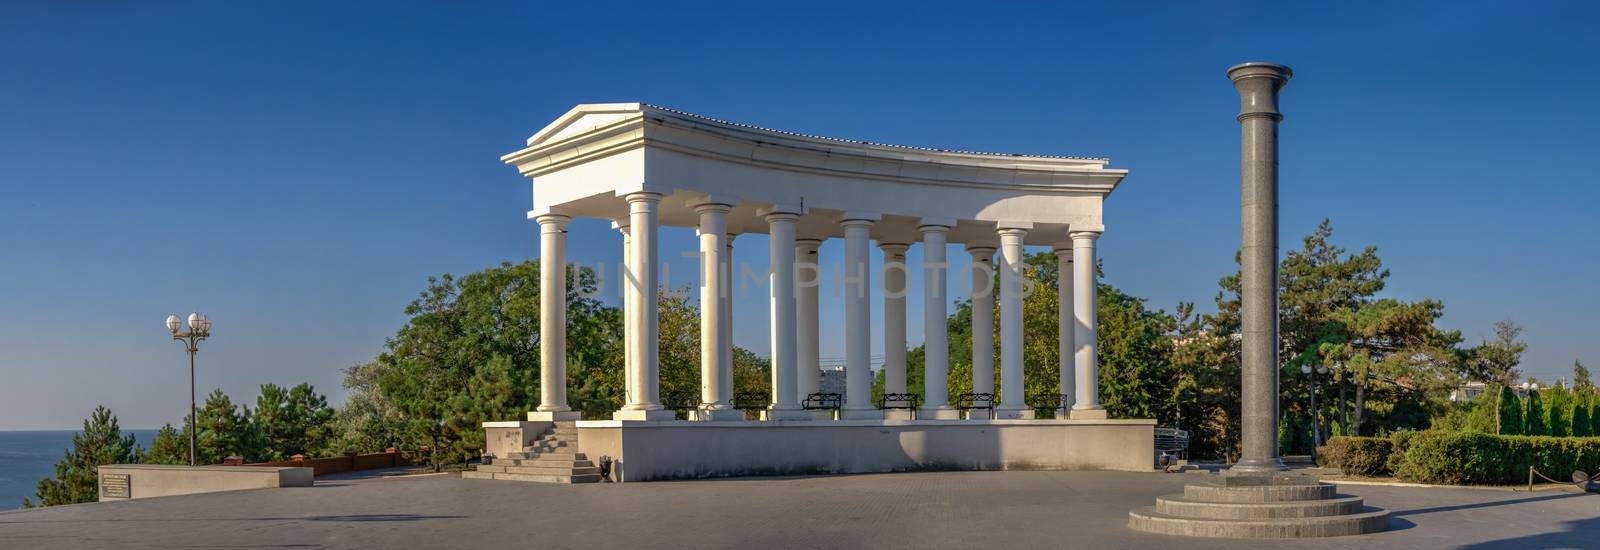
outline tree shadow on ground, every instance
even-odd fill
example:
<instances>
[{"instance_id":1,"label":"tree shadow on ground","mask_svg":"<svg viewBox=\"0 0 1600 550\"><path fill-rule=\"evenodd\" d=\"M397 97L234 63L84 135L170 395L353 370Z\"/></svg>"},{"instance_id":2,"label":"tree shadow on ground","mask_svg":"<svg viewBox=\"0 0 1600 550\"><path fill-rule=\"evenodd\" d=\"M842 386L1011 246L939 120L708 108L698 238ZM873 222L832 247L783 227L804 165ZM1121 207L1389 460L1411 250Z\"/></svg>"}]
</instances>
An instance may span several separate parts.
<instances>
[{"instance_id":1,"label":"tree shadow on ground","mask_svg":"<svg viewBox=\"0 0 1600 550\"><path fill-rule=\"evenodd\" d=\"M1460 546L1456 547L1464 550L1493 549L1595 548L1596 538L1600 531L1600 516L1582 519L1563 522L1564 526L1562 530L1518 537L1492 540Z\"/></svg>"},{"instance_id":2,"label":"tree shadow on ground","mask_svg":"<svg viewBox=\"0 0 1600 550\"><path fill-rule=\"evenodd\" d=\"M1432 513L1485 508L1562 499L1585 496L1585 493L1561 493L1556 494L1515 499L1490 501L1486 502L1414 509L1398 511L1391 511L1391 517L1397 517Z\"/></svg>"}]
</instances>

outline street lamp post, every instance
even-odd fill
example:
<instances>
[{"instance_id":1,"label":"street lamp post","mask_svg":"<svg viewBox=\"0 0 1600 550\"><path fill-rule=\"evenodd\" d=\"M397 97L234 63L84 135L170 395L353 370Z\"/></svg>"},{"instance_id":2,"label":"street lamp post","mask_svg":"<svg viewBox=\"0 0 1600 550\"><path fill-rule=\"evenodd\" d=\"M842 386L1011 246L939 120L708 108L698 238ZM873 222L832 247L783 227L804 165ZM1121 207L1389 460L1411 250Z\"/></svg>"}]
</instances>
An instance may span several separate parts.
<instances>
[{"instance_id":1,"label":"street lamp post","mask_svg":"<svg viewBox=\"0 0 1600 550\"><path fill-rule=\"evenodd\" d=\"M211 322L208 317L197 312L192 312L187 319L188 331L179 332L183 325L177 314L168 315L166 325L173 339L184 344L189 357L191 396L191 403L189 419L189 462L191 466L197 465L197 411L195 401L195 355L198 350L198 343L208 337L211 326Z\"/></svg>"},{"instance_id":2,"label":"street lamp post","mask_svg":"<svg viewBox=\"0 0 1600 550\"><path fill-rule=\"evenodd\" d=\"M1310 404L1310 412L1313 423L1313 456L1315 456L1315 451L1316 447L1320 447L1322 442L1321 436L1319 416L1316 401L1316 395L1319 388L1317 382L1317 377L1313 375L1313 368L1308 364L1302 364L1300 368L1302 374L1306 375L1309 382ZM1316 375L1324 375L1328 373L1328 368L1319 364L1315 369Z\"/></svg>"}]
</instances>

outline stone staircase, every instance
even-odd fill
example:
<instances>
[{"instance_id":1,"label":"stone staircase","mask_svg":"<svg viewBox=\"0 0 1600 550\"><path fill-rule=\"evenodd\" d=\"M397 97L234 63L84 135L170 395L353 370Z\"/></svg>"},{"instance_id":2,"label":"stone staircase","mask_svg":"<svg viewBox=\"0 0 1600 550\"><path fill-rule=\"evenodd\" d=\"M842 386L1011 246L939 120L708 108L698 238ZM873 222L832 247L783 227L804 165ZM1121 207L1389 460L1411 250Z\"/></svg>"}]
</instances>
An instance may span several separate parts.
<instances>
[{"instance_id":1,"label":"stone staircase","mask_svg":"<svg viewBox=\"0 0 1600 550\"><path fill-rule=\"evenodd\" d=\"M600 481L600 468L587 458L584 453L578 452L578 434L574 421L556 421L552 429L548 430L530 445L524 447L522 452L513 452L504 457L486 458L485 464L477 466L475 470L461 473L464 479L486 479L551 483L591 483Z\"/></svg>"},{"instance_id":2,"label":"stone staircase","mask_svg":"<svg viewBox=\"0 0 1600 550\"><path fill-rule=\"evenodd\" d=\"M1355 535L1382 531L1387 527L1389 512L1365 506L1360 497L1337 494L1334 485L1320 482L1315 476L1292 473L1270 475L1246 475L1208 474L1208 482L1185 485L1183 493L1159 497L1154 505L1130 511L1129 526L1135 530L1171 535L1198 537L1258 538L1298 538Z\"/></svg>"}]
</instances>

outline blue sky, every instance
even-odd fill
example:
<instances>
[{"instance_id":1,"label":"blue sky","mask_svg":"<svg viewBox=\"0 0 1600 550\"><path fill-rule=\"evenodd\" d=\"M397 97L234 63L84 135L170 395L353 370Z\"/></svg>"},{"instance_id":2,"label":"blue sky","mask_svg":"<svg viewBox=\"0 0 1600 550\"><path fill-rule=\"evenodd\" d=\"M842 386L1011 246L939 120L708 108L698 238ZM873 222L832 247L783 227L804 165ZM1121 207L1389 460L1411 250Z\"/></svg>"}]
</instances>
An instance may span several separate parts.
<instances>
[{"instance_id":1,"label":"blue sky","mask_svg":"<svg viewBox=\"0 0 1600 550\"><path fill-rule=\"evenodd\" d=\"M1599 9L1579 3L1295 4L1246 2L1057 4L1037 2L621 4L574 2L219 3L23 1L0 6L0 282L0 429L75 427L97 403L113 407L127 427L180 422L186 407L185 358L160 325L167 312L206 311L217 326L200 354L200 385L251 400L258 384L311 382L341 402L338 369L371 357L404 321L402 309L432 274L468 272L503 261L537 257L537 227L524 218L531 188L497 158L576 103L644 101L735 121L822 135L951 148L1109 157L1132 174L1108 201L1102 251L1109 281L1166 309L1187 300L1208 308L1238 244L1237 98L1222 72L1233 63L1261 59L1290 64L1298 74L1283 96L1282 235L1287 249L1326 216L1347 248L1375 245L1393 273L1387 294L1403 299L1439 298L1448 306L1443 323L1477 342L1503 317L1527 326L1525 370L1546 380L1567 374L1574 358L1600 367L1596 186L1593 166L1600 123ZM601 220L573 223L573 261L616 263L621 241ZM766 350L765 303L753 299L739 305L738 345ZM738 240L736 259L764 265L764 236ZM663 257L695 246L691 231L665 230ZM822 355L842 356L842 335L828 329ZM682 260L671 269L686 284L694 263ZM837 305L824 298L824 318L842 318Z\"/></svg>"}]
</instances>

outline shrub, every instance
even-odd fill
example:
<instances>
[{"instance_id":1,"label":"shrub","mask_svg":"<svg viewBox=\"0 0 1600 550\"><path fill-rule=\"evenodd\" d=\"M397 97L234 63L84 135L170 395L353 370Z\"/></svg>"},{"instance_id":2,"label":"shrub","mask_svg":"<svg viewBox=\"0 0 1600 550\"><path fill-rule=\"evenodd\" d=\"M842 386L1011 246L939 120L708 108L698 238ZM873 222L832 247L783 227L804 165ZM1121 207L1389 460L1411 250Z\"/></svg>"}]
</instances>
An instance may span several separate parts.
<instances>
[{"instance_id":1,"label":"shrub","mask_svg":"<svg viewBox=\"0 0 1600 550\"><path fill-rule=\"evenodd\" d=\"M1600 438L1563 438L1536 436L1501 436L1469 432L1422 432L1409 438L1402 460L1398 461L1393 471L1396 476L1407 481L1444 484L1509 484L1526 482L1529 465L1555 479L1563 479L1574 470L1593 471L1600 463Z\"/></svg>"},{"instance_id":2,"label":"shrub","mask_svg":"<svg viewBox=\"0 0 1600 550\"><path fill-rule=\"evenodd\" d=\"M1502 386L1498 403L1498 433L1502 435L1521 435L1525 426L1523 417L1522 404L1512 388Z\"/></svg>"},{"instance_id":3,"label":"shrub","mask_svg":"<svg viewBox=\"0 0 1600 550\"><path fill-rule=\"evenodd\" d=\"M1339 468L1345 475L1379 476L1388 473L1388 463L1393 447L1390 439L1373 437L1349 437L1341 436L1330 439L1325 446L1318 449L1319 466L1333 468Z\"/></svg>"},{"instance_id":4,"label":"shrub","mask_svg":"<svg viewBox=\"0 0 1600 550\"><path fill-rule=\"evenodd\" d=\"M1592 430L1591 409L1593 400L1591 396L1580 394L1576 400L1573 408L1572 435L1576 437L1584 437L1596 435Z\"/></svg>"},{"instance_id":5,"label":"shrub","mask_svg":"<svg viewBox=\"0 0 1600 550\"><path fill-rule=\"evenodd\" d=\"M1525 417L1525 427L1522 434L1533 436L1550 435L1548 419L1540 392L1535 389L1530 389L1528 398L1526 403L1527 407Z\"/></svg>"}]
</instances>

